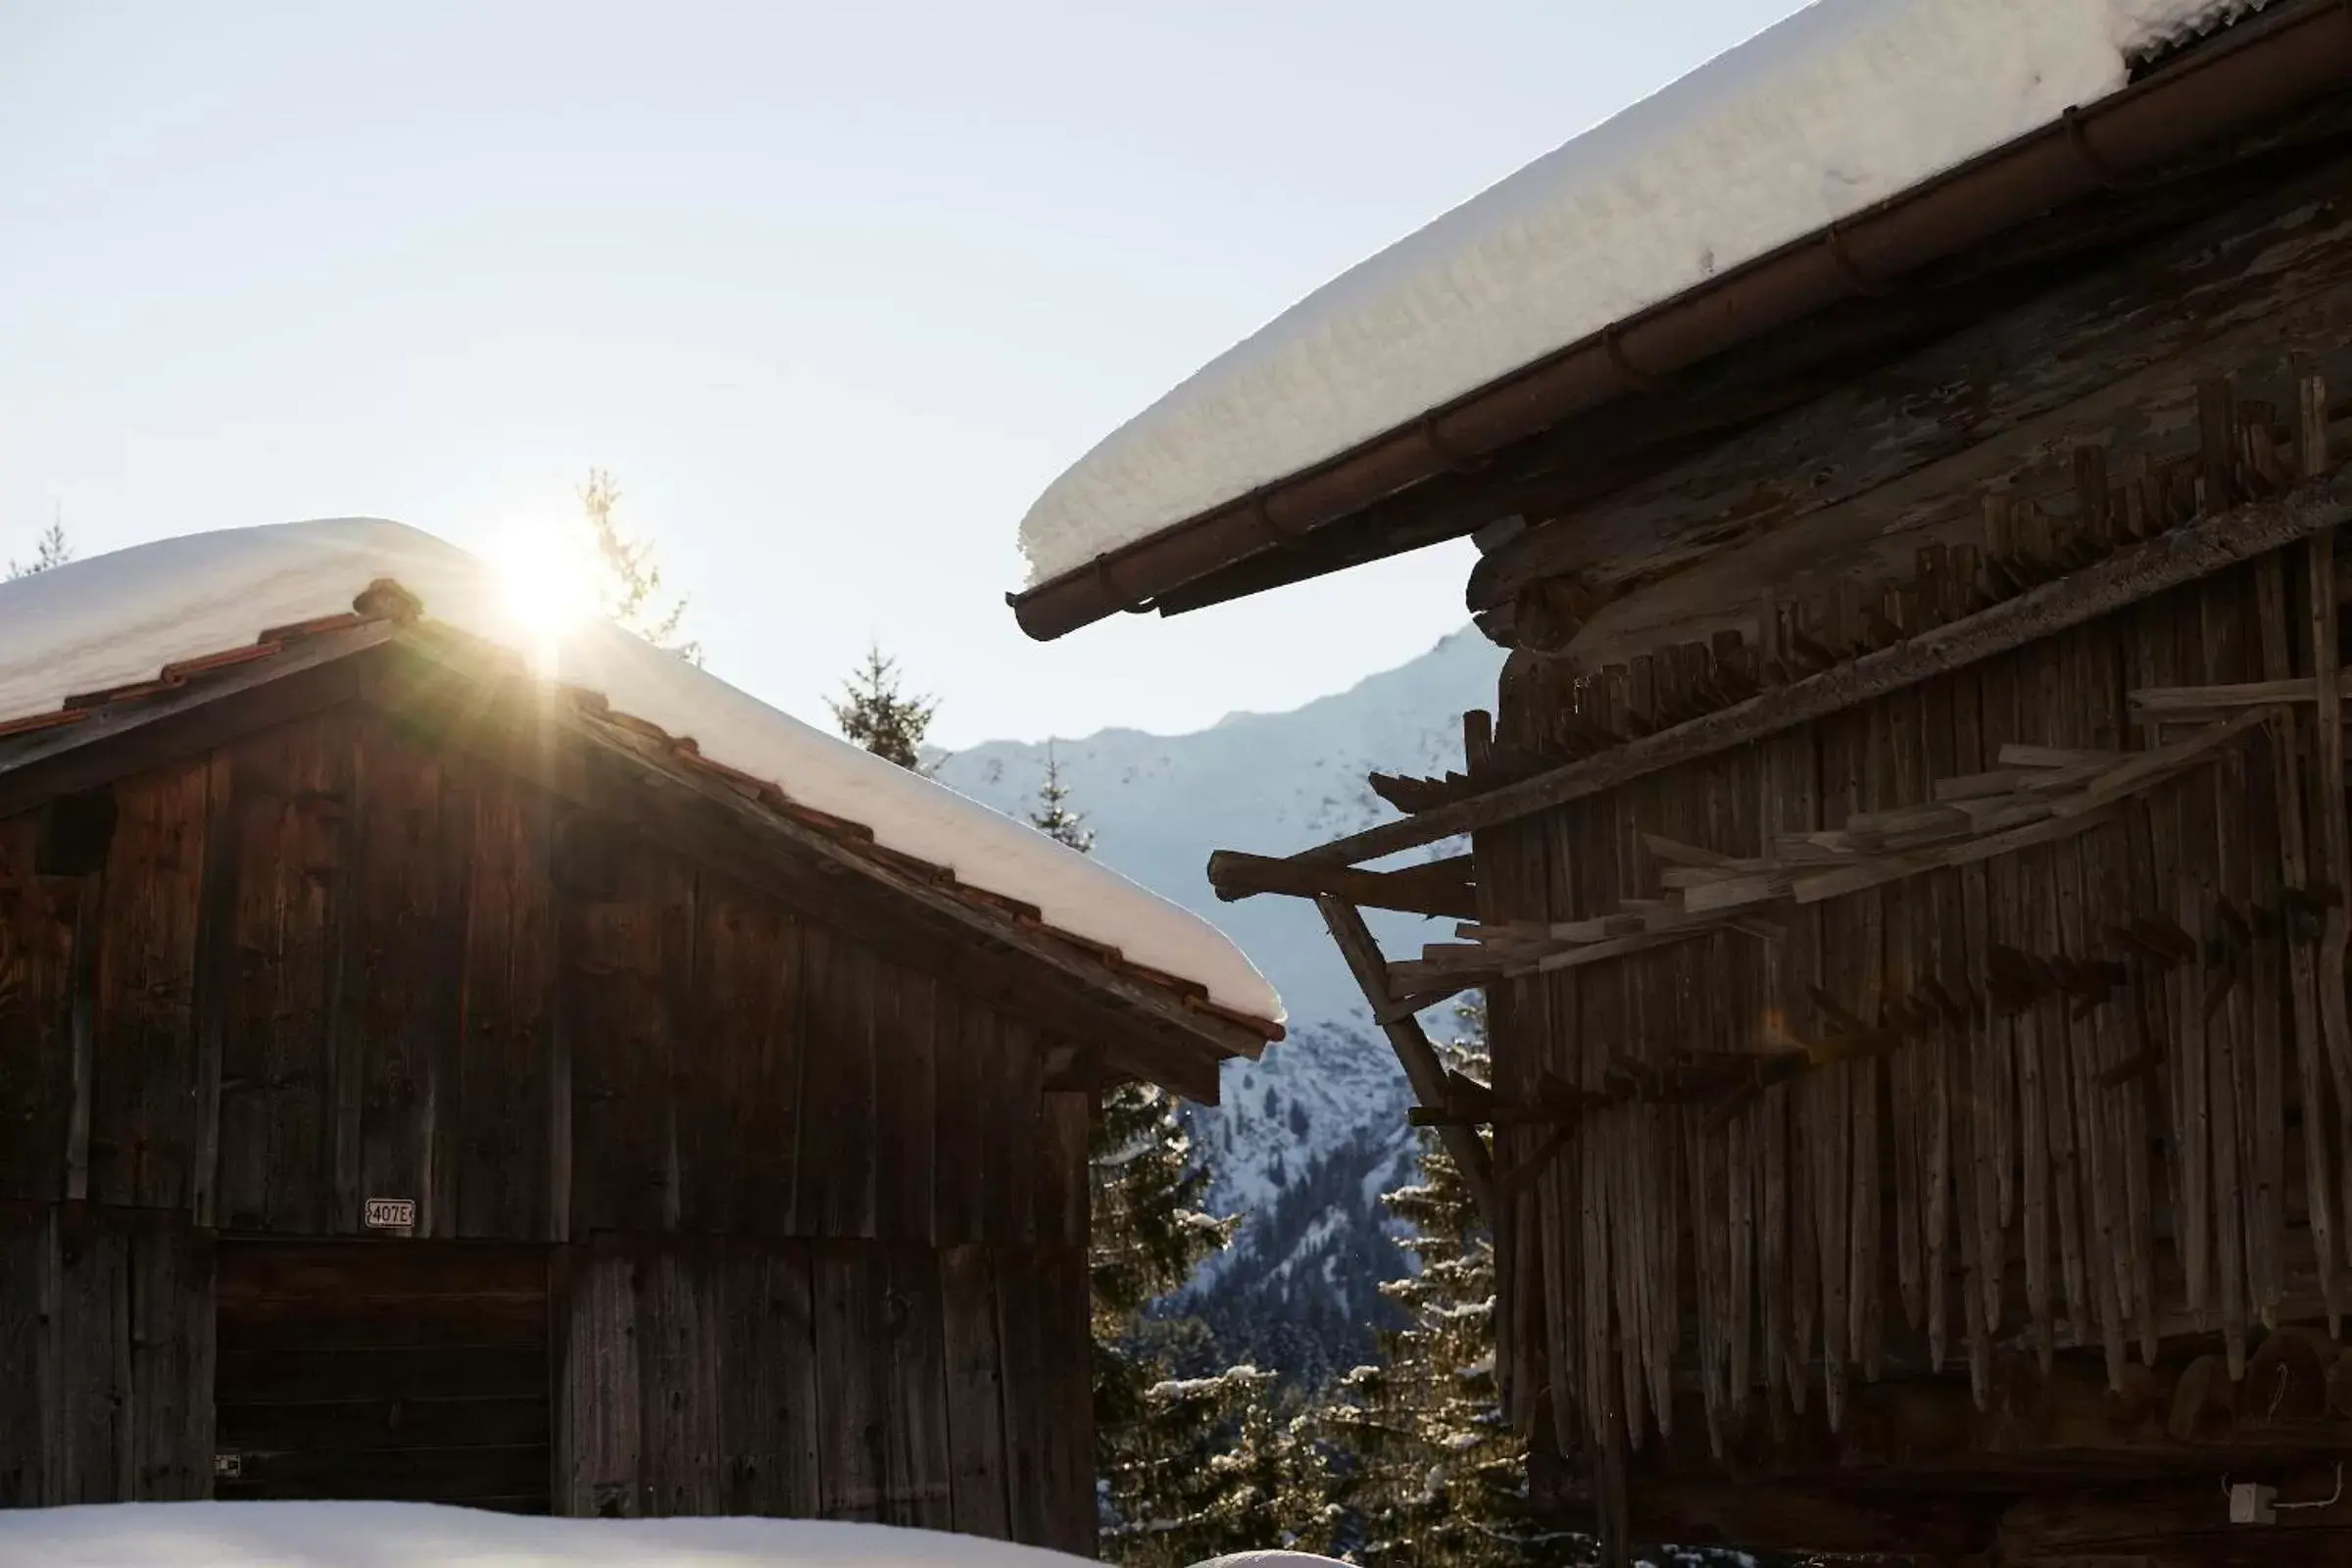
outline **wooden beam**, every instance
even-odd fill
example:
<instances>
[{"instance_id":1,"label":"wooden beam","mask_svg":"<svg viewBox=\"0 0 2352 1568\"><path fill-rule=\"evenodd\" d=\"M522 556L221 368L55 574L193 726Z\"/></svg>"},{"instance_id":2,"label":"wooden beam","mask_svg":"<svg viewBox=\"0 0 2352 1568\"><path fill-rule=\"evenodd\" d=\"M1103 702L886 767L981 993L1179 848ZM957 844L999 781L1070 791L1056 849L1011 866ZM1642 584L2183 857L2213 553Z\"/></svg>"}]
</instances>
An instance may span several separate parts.
<instances>
[{"instance_id":1,"label":"wooden beam","mask_svg":"<svg viewBox=\"0 0 2352 1568\"><path fill-rule=\"evenodd\" d=\"M2283 499L2248 505L2157 537L1966 617L1797 682L1501 789L1347 837L1288 858L1306 865L1351 865L1547 810L1677 765L1771 736L2083 624L2124 607L2332 528L2352 516L2352 472L2305 485Z\"/></svg>"},{"instance_id":2,"label":"wooden beam","mask_svg":"<svg viewBox=\"0 0 2352 1568\"><path fill-rule=\"evenodd\" d=\"M1325 893L1314 901L1376 1017L1395 1000L1385 960L1358 909L1340 898ZM1414 1016L1408 1014L1382 1023L1419 1103L1426 1109L1441 1109L1446 1102L1446 1076L1436 1050ZM1494 1235L1500 1236L1491 1152L1475 1132L1465 1126L1441 1128L1441 1136Z\"/></svg>"},{"instance_id":3,"label":"wooden beam","mask_svg":"<svg viewBox=\"0 0 2352 1568\"><path fill-rule=\"evenodd\" d=\"M1463 856L1396 871L1359 870L1351 867L1303 865L1296 861L1230 851L1213 852L1206 872L1220 900L1235 902L1261 894L1278 894L1312 899L1326 894L1342 898L1356 906L1455 919L1476 918L1477 905L1471 857Z\"/></svg>"}]
</instances>

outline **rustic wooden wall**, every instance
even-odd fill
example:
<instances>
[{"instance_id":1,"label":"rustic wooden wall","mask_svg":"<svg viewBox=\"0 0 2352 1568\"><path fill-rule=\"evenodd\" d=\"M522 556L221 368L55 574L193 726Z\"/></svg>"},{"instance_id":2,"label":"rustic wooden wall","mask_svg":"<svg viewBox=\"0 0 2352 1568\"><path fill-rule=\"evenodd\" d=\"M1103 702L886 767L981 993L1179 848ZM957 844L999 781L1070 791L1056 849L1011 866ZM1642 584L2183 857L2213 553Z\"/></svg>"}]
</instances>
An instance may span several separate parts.
<instances>
[{"instance_id":1,"label":"rustic wooden wall","mask_svg":"<svg viewBox=\"0 0 2352 1568\"><path fill-rule=\"evenodd\" d=\"M123 1284L145 1261L95 1276L67 1253L60 1203L134 1260L150 1236L190 1237L175 1253L209 1302L204 1236L358 1236L367 1198L415 1198L418 1239L525 1241L577 1251L559 1426L580 1446L557 1484L558 1506L597 1507L624 1482L626 1512L765 1505L957 1522L1001 1519L1025 1538L1081 1545L1092 1537L1091 1482L1067 1461L1091 1446L1085 1388L1086 1095L1045 1090L1039 1033L737 881L575 811L470 756L424 746L374 710L352 706L283 724L0 827L0 1201L10 1247L50 1262L0 1273L0 1323L67 1284L113 1295L108 1312L34 1342L0 1333L0 1479L9 1497L178 1495L211 1462L209 1374L189 1362L203 1408L177 1428L186 1450L154 1471L58 1449L46 1413L80 1396L70 1334L101 1334L87 1357L124 1357L97 1325L138 1305ZM817 1367L842 1369L839 1438L864 1438L862 1409L920 1448L861 1471L743 1456L792 1452L778 1413L745 1406L747 1392ZM781 1348L859 1291L881 1305L835 1313L832 1356ZM637 1372L613 1369L597 1326L642 1324ZM798 1328L754 1328L754 1302L800 1301ZM638 1479L580 1454L643 1454ZM994 1401L1001 1426L985 1445L977 1411ZM611 1400L666 1411L648 1428Z\"/></svg>"},{"instance_id":2,"label":"rustic wooden wall","mask_svg":"<svg viewBox=\"0 0 2352 1568\"><path fill-rule=\"evenodd\" d=\"M1538 1160L1504 1223L1501 1361L1523 1420L1547 1399L1565 1441L1580 1448L1677 1442L1753 1462L1783 1451L1809 1407L1835 1429L1868 1379L1970 1376L1983 1406L2002 1349L2099 1357L2118 1396L2180 1336L2212 1333L2224 1384L2266 1325L2328 1321L2344 1299L2347 1130L2342 1053L2321 1014L2343 1007L2342 978L2315 965L2330 907L2341 908L2319 849L2343 833L2344 799L2314 783L2323 754L2308 700L2292 721L2263 726L2080 835L1792 909L1777 944L1732 929L1620 959L1497 983L1489 994L1496 1085L1506 1101L1536 1103L1544 1074L1620 1102L1576 1121L1555 1157ZM2068 632L1793 730L1476 835L1482 916L1490 921L1592 919L1662 891L1646 833L1737 858L1764 857L1775 835L1838 829L1857 813L1929 801L1936 781L1991 769L2005 742L2118 752L2149 743L2125 700L2132 689L2307 677L2339 588L2300 548L2213 576ZM1582 721L1612 731L1675 708L1699 671L1667 655L1554 682L1525 664L1505 690L1500 738L1540 747ZM1874 1045L1723 1108L1624 1090L1696 1065L1877 1034ZM1965 1470L1973 1441L1962 1423L1951 1452L1899 1433L1872 1462ZM2168 963L2131 929L2142 919L2187 929L2202 951ZM1499 1128L1496 1164L1507 1169L1544 1152L1544 1126ZM2032 1424L2007 1432L2008 1457L1973 1461L2031 1467Z\"/></svg>"}]
</instances>

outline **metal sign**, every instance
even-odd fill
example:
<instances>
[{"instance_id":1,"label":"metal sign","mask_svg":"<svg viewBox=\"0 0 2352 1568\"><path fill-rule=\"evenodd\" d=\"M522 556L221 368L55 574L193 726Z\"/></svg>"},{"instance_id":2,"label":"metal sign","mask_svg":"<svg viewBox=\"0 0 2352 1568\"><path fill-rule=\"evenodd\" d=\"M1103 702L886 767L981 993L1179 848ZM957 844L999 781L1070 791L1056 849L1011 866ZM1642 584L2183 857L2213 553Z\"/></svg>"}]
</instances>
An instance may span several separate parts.
<instances>
[{"instance_id":1,"label":"metal sign","mask_svg":"<svg viewBox=\"0 0 2352 1568\"><path fill-rule=\"evenodd\" d=\"M217 1452L214 1461L216 1479L236 1480L242 1479L242 1455L234 1452Z\"/></svg>"},{"instance_id":2,"label":"metal sign","mask_svg":"<svg viewBox=\"0 0 2352 1568\"><path fill-rule=\"evenodd\" d=\"M364 1225L370 1229L407 1231L414 1228L416 1217L416 1200L412 1199L375 1198L365 1200Z\"/></svg>"}]
</instances>

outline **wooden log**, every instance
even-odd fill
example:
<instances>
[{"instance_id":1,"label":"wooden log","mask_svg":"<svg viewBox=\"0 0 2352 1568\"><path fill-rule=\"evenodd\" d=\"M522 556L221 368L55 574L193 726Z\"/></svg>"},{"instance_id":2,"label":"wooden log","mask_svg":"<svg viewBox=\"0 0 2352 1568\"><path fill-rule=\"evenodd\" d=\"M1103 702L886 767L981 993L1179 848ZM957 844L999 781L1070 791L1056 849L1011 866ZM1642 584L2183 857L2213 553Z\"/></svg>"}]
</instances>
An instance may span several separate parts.
<instances>
[{"instance_id":1,"label":"wooden log","mask_svg":"<svg viewBox=\"0 0 2352 1568\"><path fill-rule=\"evenodd\" d=\"M1648 773L1788 729L2097 618L2110 612L2334 526L2352 514L2352 488L2332 477L2276 501L2253 504L2132 548L1952 624L1580 762L1396 823L1384 824L1290 858L1310 863L1350 865L1573 802Z\"/></svg>"},{"instance_id":2,"label":"wooden log","mask_svg":"<svg viewBox=\"0 0 2352 1568\"><path fill-rule=\"evenodd\" d=\"M1393 998L1386 962L1356 907L1328 893L1317 898L1316 906L1366 1000L1376 1008ZM1445 1102L1445 1073L1436 1052L1416 1019L1408 1016L1382 1026L1421 1105L1435 1108ZM1491 1227L1498 1222L1492 1187L1492 1157L1483 1143L1466 1128L1446 1129L1442 1136Z\"/></svg>"},{"instance_id":3,"label":"wooden log","mask_svg":"<svg viewBox=\"0 0 2352 1568\"><path fill-rule=\"evenodd\" d=\"M1469 858L1457 857L1400 870L1373 871L1334 866L1305 866L1293 861L1229 851L1216 851L1209 858L1207 876L1220 899L1231 902L1261 894L1282 894L1310 899L1329 893L1359 906L1443 917L1475 918L1478 910Z\"/></svg>"}]
</instances>

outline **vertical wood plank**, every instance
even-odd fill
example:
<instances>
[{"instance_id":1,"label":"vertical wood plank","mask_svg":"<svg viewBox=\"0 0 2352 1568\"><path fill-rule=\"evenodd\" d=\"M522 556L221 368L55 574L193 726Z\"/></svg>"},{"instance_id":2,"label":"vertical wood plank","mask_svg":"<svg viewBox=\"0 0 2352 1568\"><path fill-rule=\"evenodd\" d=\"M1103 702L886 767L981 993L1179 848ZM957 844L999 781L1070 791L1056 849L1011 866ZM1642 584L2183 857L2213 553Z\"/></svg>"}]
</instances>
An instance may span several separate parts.
<instances>
[{"instance_id":1,"label":"vertical wood plank","mask_svg":"<svg viewBox=\"0 0 2352 1568\"><path fill-rule=\"evenodd\" d=\"M2232 1380L2242 1376L2246 1348L2245 1188L2239 1123L2241 1082L2246 1076L2250 1015L2233 953L2225 962L2226 990L2209 999L2208 1056L2215 1219L2214 1254L2225 1344ZM2226 932L2245 920L2243 894L2248 893L2243 822L2238 810L2244 781L2225 764L2207 769L2215 874L2211 894L2216 926ZM2206 680L2216 684L2243 679L2238 624L2220 586L2210 579L2201 586L2199 610Z\"/></svg>"},{"instance_id":2,"label":"vertical wood plank","mask_svg":"<svg viewBox=\"0 0 2352 1568\"><path fill-rule=\"evenodd\" d=\"M876 1012L881 967L870 951L811 926L805 935L808 955L804 1008L807 1058L799 1170L800 1224L815 1235L864 1238L874 1234L876 1180L874 1148L877 1135Z\"/></svg>"},{"instance_id":3,"label":"vertical wood plank","mask_svg":"<svg viewBox=\"0 0 2352 1568\"><path fill-rule=\"evenodd\" d=\"M819 1453L819 1513L825 1518L875 1521L882 1517L888 1474L885 1429L890 1408L889 1371L883 1330L890 1274L878 1244L854 1240L826 1240L812 1246L812 1269L816 1331Z\"/></svg>"},{"instance_id":4,"label":"vertical wood plank","mask_svg":"<svg viewBox=\"0 0 2352 1568\"><path fill-rule=\"evenodd\" d=\"M550 1145L557 1117L553 1054L558 962L552 856L553 808L545 795L516 781L469 768L463 802L471 818L464 837L473 856L464 901L461 1046L456 1066L456 1100L450 1144L455 1157L455 1233L462 1237L546 1237L553 1231Z\"/></svg>"},{"instance_id":5,"label":"vertical wood plank","mask_svg":"<svg viewBox=\"0 0 2352 1568\"><path fill-rule=\"evenodd\" d=\"M1095 1438L1091 1391L1090 1291L1087 1252L1083 1247L1045 1246L1037 1269L1042 1288L1040 1323L1050 1359L1045 1396L1050 1412L1045 1466L1051 1527L1047 1544L1068 1554L1093 1556L1098 1533L1095 1494Z\"/></svg>"},{"instance_id":6,"label":"vertical wood plank","mask_svg":"<svg viewBox=\"0 0 2352 1568\"><path fill-rule=\"evenodd\" d=\"M640 1378L637 1356L637 1260L610 1242L572 1249L556 1424L559 1510L575 1517L633 1517L644 1511L638 1483L641 1472Z\"/></svg>"},{"instance_id":7,"label":"vertical wood plank","mask_svg":"<svg viewBox=\"0 0 2352 1568\"><path fill-rule=\"evenodd\" d=\"M724 1348L719 1364L722 1409L719 1441L726 1461L721 1505L728 1514L807 1517L819 1511L818 1398L814 1308L808 1244L795 1241L762 1239L728 1244L722 1298Z\"/></svg>"},{"instance_id":8,"label":"vertical wood plank","mask_svg":"<svg viewBox=\"0 0 2352 1568\"><path fill-rule=\"evenodd\" d=\"M322 715L241 740L225 750L214 769L200 937L199 1034L216 1074L219 1158L198 1179L213 1186L214 1201L198 1208L228 1227L319 1234L356 1225L357 1213L330 1214L332 1120L328 1052L336 918L346 893L344 817L350 808L351 736L339 715Z\"/></svg>"},{"instance_id":9,"label":"vertical wood plank","mask_svg":"<svg viewBox=\"0 0 2352 1568\"><path fill-rule=\"evenodd\" d=\"M674 990L680 976L689 976L693 876L682 864L636 842L560 844L559 858L611 856L609 868L580 863L564 874L580 880L562 900L563 985L570 994L564 1021L573 1084L573 1227L649 1233L663 1230L672 1218L669 1130Z\"/></svg>"},{"instance_id":10,"label":"vertical wood plank","mask_svg":"<svg viewBox=\"0 0 2352 1568\"><path fill-rule=\"evenodd\" d=\"M888 1281L883 1327L887 1344L888 1383L883 1518L887 1522L923 1530L951 1530L955 1517L947 1390L946 1348L939 1258L928 1245L893 1243L884 1248ZM1080 1353L1078 1347L1089 1343L1083 1338L1062 1348L1064 1355Z\"/></svg>"},{"instance_id":11,"label":"vertical wood plank","mask_svg":"<svg viewBox=\"0 0 2352 1568\"><path fill-rule=\"evenodd\" d=\"M1091 1186L1089 1160L1092 1117L1092 1096L1084 1091L1052 1091L1042 1094L1041 1138L1038 1153L1039 1182L1036 1226L1039 1240L1084 1247L1089 1239Z\"/></svg>"},{"instance_id":12,"label":"vertical wood plank","mask_svg":"<svg viewBox=\"0 0 2352 1568\"><path fill-rule=\"evenodd\" d=\"M2285 936L2287 978L2307 1222L2333 1337L2339 1331L2342 1308L2330 1139L2327 1135L2326 1051L2320 1018L2317 943L2289 919ZM2274 716L2270 737L2272 803L2278 837L2280 873L2285 888L2308 893L2313 879L2305 830L2305 801L2300 717L2290 711ZM2255 564L2265 680L2292 678L2294 641L2282 554L2275 553Z\"/></svg>"},{"instance_id":13,"label":"vertical wood plank","mask_svg":"<svg viewBox=\"0 0 2352 1568\"><path fill-rule=\"evenodd\" d=\"M89 1150L89 1195L98 1203L176 1208L190 1201L196 1143L192 994L210 766L202 759L122 781L116 788L118 817L105 874L106 895L99 935Z\"/></svg>"},{"instance_id":14,"label":"vertical wood plank","mask_svg":"<svg viewBox=\"0 0 2352 1568\"><path fill-rule=\"evenodd\" d=\"M665 1516L701 1516L716 1511L724 1489L720 1453L721 1369L715 1271L719 1248L706 1239L671 1236L653 1244L637 1267L637 1340L641 1486L646 1514Z\"/></svg>"},{"instance_id":15,"label":"vertical wood plank","mask_svg":"<svg viewBox=\"0 0 2352 1568\"><path fill-rule=\"evenodd\" d=\"M994 1016L975 1003L943 988L935 1011L936 1128L933 1213L936 1236L942 1247L979 1242L987 1232L987 1074L994 1060Z\"/></svg>"},{"instance_id":16,"label":"vertical wood plank","mask_svg":"<svg viewBox=\"0 0 2352 1568\"><path fill-rule=\"evenodd\" d=\"M696 1049L710 1063L702 1092L684 1102L679 1114L692 1152L684 1164L683 1222L690 1227L758 1235L786 1235L792 1227L794 1167L801 1136L801 935L796 923L775 906L716 878L705 876L698 906Z\"/></svg>"},{"instance_id":17,"label":"vertical wood plank","mask_svg":"<svg viewBox=\"0 0 2352 1568\"><path fill-rule=\"evenodd\" d=\"M451 1217L439 1212L432 1177L443 1097L451 1092L449 1055L457 1028L461 973L447 919L461 892L444 887L443 767L434 754L378 722L362 733L366 760L357 796L360 853L354 911L362 973L344 977L361 1033L358 1173L363 1197L409 1197L418 1200L416 1228L420 1235L444 1235ZM339 1216L343 1224L356 1228L358 1215Z\"/></svg>"},{"instance_id":18,"label":"vertical wood plank","mask_svg":"<svg viewBox=\"0 0 2352 1568\"><path fill-rule=\"evenodd\" d=\"M929 977L889 963L877 966L876 1022L876 1110L878 1146L889 1152L876 1163L876 1233L888 1240L931 1243L935 1234L933 1207L936 1173L936 988ZM1050 1165L1055 1151L1040 1150ZM1050 1184L1040 1183L1041 1200Z\"/></svg>"},{"instance_id":19,"label":"vertical wood plank","mask_svg":"<svg viewBox=\"0 0 2352 1568\"><path fill-rule=\"evenodd\" d=\"M84 897L96 897L90 879L39 876L35 859L35 818L29 815L0 821L0 1200L50 1200L66 1196L75 1085L75 932Z\"/></svg>"},{"instance_id":20,"label":"vertical wood plank","mask_svg":"<svg viewBox=\"0 0 2352 1568\"><path fill-rule=\"evenodd\" d=\"M46 1383L49 1361L45 1309L51 1266L50 1207L0 1206L0 1507L33 1507L43 1503L51 1433Z\"/></svg>"},{"instance_id":21,"label":"vertical wood plank","mask_svg":"<svg viewBox=\"0 0 2352 1568\"><path fill-rule=\"evenodd\" d=\"M979 1244L948 1246L939 1252L952 1527L959 1533L1002 1539L1009 1535L1010 1508L1007 1488L1004 1416L1005 1393L997 1310L998 1291L994 1250Z\"/></svg>"},{"instance_id":22,"label":"vertical wood plank","mask_svg":"<svg viewBox=\"0 0 2352 1568\"><path fill-rule=\"evenodd\" d=\"M991 1141L987 1169L990 1240L1022 1244L1036 1239L1037 1196L1043 1140L1042 1042L1036 1027L1020 1019L1004 1019L995 1036L996 1053L991 1074L989 1121L985 1136Z\"/></svg>"},{"instance_id":23,"label":"vertical wood plank","mask_svg":"<svg viewBox=\"0 0 2352 1568\"><path fill-rule=\"evenodd\" d=\"M212 1494L214 1441L214 1330L213 1250L210 1237L173 1212L142 1211L128 1218L127 1322L130 1403L126 1415L128 1497L143 1500L200 1500Z\"/></svg>"},{"instance_id":24,"label":"vertical wood plank","mask_svg":"<svg viewBox=\"0 0 2352 1568\"><path fill-rule=\"evenodd\" d=\"M54 1289L49 1300L48 1352L55 1362L50 1374L53 1395L47 1419L50 1446L43 1500L50 1505L114 1502L133 1496L129 1425L132 1403L129 1345L129 1262L126 1233L103 1211L84 1210L71 1214L52 1208Z\"/></svg>"},{"instance_id":25,"label":"vertical wood plank","mask_svg":"<svg viewBox=\"0 0 2352 1568\"><path fill-rule=\"evenodd\" d=\"M2346 994L2346 963L2352 948L2352 842L2346 823L2346 774L2340 692L2334 679L2342 663L2338 594L2330 589L2337 579L2335 531L2324 531L2308 543L2305 577L2310 628L2310 657L2316 683L2312 847L2317 873L2341 894L2324 913L2318 956L2322 1030L2331 1067L2341 1133L2339 1176L2342 1223L2352 1231L2352 1000ZM2325 389L2315 381L2306 384L2305 403L2316 408L2311 441L2315 452L2325 449ZM2352 1253L2352 1236L2342 1244Z\"/></svg>"}]
</instances>

